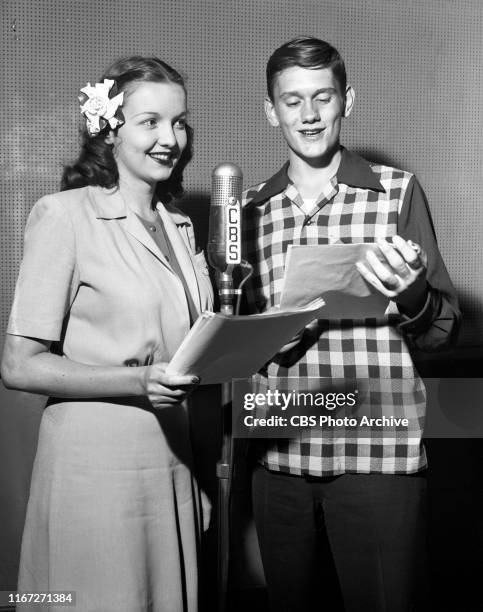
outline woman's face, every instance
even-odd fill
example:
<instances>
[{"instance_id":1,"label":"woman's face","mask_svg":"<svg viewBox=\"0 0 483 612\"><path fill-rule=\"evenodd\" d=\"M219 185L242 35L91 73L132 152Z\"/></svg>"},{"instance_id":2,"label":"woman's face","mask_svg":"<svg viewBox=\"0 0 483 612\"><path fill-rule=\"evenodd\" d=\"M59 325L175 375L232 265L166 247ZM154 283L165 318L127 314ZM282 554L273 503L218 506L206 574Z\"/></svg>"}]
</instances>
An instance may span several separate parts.
<instances>
[{"instance_id":1,"label":"woman's face","mask_svg":"<svg viewBox=\"0 0 483 612\"><path fill-rule=\"evenodd\" d=\"M182 86L173 83L139 82L126 92L122 109L125 121L115 135L112 131L108 139L113 145L113 152L118 167L120 179L129 182L140 181L152 186L169 178L187 144L186 121L186 95Z\"/></svg>"}]
</instances>

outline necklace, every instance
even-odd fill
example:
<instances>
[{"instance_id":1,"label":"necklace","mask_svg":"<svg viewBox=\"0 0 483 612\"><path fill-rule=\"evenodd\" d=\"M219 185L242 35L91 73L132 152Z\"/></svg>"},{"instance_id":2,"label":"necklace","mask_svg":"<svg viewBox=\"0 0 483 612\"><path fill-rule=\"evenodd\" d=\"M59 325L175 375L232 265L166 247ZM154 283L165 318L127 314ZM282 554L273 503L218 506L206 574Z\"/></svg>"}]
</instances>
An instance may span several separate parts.
<instances>
[{"instance_id":1,"label":"necklace","mask_svg":"<svg viewBox=\"0 0 483 612\"><path fill-rule=\"evenodd\" d=\"M172 258L171 248L164 227L163 223L159 217L154 221L146 219L142 217L137 213L135 213L146 229L157 235L152 237L153 238L161 251L164 255L167 261L170 261Z\"/></svg>"},{"instance_id":2,"label":"necklace","mask_svg":"<svg viewBox=\"0 0 483 612\"><path fill-rule=\"evenodd\" d=\"M149 230L153 232L157 232L160 228L156 225L157 221L153 222L155 223L151 223L151 222L146 220L147 226Z\"/></svg>"},{"instance_id":3,"label":"necklace","mask_svg":"<svg viewBox=\"0 0 483 612\"><path fill-rule=\"evenodd\" d=\"M156 232L161 230L161 225L158 216L156 215L157 218L154 220L147 219L143 217L137 213L135 213L138 217L149 230L153 232Z\"/></svg>"},{"instance_id":4,"label":"necklace","mask_svg":"<svg viewBox=\"0 0 483 612\"><path fill-rule=\"evenodd\" d=\"M150 207L149 213L154 216L154 220L145 217L137 212L133 210L133 211L147 229L152 232L157 232L161 231L161 224L158 212L155 205L154 195Z\"/></svg>"}]
</instances>

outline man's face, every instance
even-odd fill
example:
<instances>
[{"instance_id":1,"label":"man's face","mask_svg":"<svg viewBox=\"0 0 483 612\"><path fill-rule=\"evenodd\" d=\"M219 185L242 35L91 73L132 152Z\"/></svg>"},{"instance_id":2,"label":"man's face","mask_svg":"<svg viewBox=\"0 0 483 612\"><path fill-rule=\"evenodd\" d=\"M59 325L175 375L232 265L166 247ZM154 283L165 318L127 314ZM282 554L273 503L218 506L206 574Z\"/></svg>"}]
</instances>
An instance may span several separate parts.
<instances>
[{"instance_id":1,"label":"man's face","mask_svg":"<svg viewBox=\"0 0 483 612\"><path fill-rule=\"evenodd\" d=\"M342 116L348 116L352 107L353 97L352 88L348 87L346 92L341 92L340 87L331 69L327 68L315 69L308 69L300 67L290 67L279 73L274 82L273 101L267 99L265 103L267 118L272 125L280 127L291 152L311 165L327 164L338 150Z\"/></svg>"}]
</instances>

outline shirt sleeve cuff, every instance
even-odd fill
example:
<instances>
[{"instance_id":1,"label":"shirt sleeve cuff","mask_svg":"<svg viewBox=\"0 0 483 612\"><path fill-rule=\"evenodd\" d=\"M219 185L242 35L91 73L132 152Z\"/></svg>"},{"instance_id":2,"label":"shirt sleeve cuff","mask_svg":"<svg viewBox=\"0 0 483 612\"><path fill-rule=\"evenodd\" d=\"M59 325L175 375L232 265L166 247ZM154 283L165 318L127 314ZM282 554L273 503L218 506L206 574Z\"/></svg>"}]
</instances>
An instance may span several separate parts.
<instances>
[{"instance_id":1,"label":"shirt sleeve cuff","mask_svg":"<svg viewBox=\"0 0 483 612\"><path fill-rule=\"evenodd\" d=\"M38 338L49 341L59 341L61 336L62 320L58 321L42 322L11 316L8 325L6 332L11 335L18 335L26 337Z\"/></svg>"},{"instance_id":2,"label":"shirt sleeve cuff","mask_svg":"<svg viewBox=\"0 0 483 612\"><path fill-rule=\"evenodd\" d=\"M428 329L434 318L434 313L438 311L438 306L440 299L438 292L434 291L428 284L428 295L425 303L422 309L415 316L411 318L401 313L402 321L398 326L400 331L408 335L416 335Z\"/></svg>"}]
</instances>

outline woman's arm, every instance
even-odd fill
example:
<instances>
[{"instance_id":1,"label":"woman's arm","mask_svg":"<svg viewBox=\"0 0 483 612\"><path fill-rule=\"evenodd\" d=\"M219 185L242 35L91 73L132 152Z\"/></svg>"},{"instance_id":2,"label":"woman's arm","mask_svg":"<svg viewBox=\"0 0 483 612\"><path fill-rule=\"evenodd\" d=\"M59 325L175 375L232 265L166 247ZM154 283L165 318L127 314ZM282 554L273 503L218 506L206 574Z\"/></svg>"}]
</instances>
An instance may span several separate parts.
<instances>
[{"instance_id":1,"label":"woman's arm","mask_svg":"<svg viewBox=\"0 0 483 612\"><path fill-rule=\"evenodd\" d=\"M154 407L159 408L167 407L181 402L199 381L196 377L166 374L165 370L166 364L160 363L142 367L102 366L94 366L78 363L54 354L50 353L50 341L7 334L1 366L1 378L7 388L57 397L70 398L118 397L125 396L146 396Z\"/></svg>"}]
</instances>

